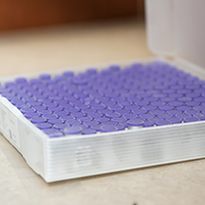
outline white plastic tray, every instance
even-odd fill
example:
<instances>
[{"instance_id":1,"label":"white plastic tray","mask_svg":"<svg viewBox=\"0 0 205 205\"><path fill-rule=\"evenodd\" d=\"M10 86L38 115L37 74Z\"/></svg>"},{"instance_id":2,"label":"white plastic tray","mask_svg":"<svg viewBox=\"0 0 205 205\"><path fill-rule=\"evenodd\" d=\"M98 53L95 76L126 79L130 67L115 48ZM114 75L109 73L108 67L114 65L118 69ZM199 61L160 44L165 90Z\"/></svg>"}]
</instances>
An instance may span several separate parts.
<instances>
[{"instance_id":1,"label":"white plastic tray","mask_svg":"<svg viewBox=\"0 0 205 205\"><path fill-rule=\"evenodd\" d=\"M59 138L50 138L26 119L17 108L12 105L6 98L0 96L0 130L7 139L23 156L30 167L38 174L43 177L46 182L50 182L81 177L119 171L170 163L201 158L205 157L205 121L180 124L121 131L109 133L105 133L90 135L67 136ZM195 66L185 62L178 61L162 60L178 67L178 68L199 76L201 79L205 79L205 71ZM150 58L117 63L124 66L135 62L147 63L159 59ZM18 76L14 76L0 79L1 83L15 79ZM78 71L86 70L89 66L74 68L72 69ZM104 68L109 64L97 65L91 66L99 69ZM39 73L22 76L29 78L38 76ZM62 70L51 71L51 74L61 73Z\"/></svg>"}]
</instances>

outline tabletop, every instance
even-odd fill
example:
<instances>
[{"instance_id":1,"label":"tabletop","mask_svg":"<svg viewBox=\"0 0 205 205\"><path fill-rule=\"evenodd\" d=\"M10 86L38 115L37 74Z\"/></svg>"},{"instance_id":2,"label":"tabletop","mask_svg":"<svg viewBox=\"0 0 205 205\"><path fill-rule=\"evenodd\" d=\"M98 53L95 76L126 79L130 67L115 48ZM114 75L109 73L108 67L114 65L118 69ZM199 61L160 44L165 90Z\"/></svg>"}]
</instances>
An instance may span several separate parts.
<instances>
[{"instance_id":1,"label":"tabletop","mask_svg":"<svg viewBox=\"0 0 205 205\"><path fill-rule=\"evenodd\" d=\"M197 160L186 162L127 171L82 178L52 183L47 183L29 167L19 152L0 134L0 200L1 204L45 204L78 205L82 204L109 205L171 205L176 204L197 205L204 204L205 198L205 159ZM26 30L0 34L0 77L41 71L44 72L59 68L71 67L81 65L90 65L98 63L116 62L121 60L136 59L153 55L147 47L144 21L135 19L125 19L123 20L92 23L88 24L66 25L55 27L50 27L39 29Z\"/></svg>"}]
</instances>

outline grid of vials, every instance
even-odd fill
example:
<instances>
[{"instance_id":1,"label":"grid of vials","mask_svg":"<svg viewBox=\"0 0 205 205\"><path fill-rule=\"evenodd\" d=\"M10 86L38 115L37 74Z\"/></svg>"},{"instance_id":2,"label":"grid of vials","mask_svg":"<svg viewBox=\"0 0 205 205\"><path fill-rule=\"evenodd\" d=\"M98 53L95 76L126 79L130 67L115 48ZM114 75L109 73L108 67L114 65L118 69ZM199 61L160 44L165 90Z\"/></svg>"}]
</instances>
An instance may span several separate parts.
<instances>
[{"instance_id":1,"label":"grid of vials","mask_svg":"<svg viewBox=\"0 0 205 205\"><path fill-rule=\"evenodd\" d=\"M85 72L76 74L70 71L54 76L47 74L43 74L34 79L18 78L12 82L6 82L0 86L0 94L5 97L15 106L16 106L27 119L51 138L56 137L62 137L66 135L103 133L131 129L167 125L205 120L205 82L166 63L160 62L155 62L145 65L138 63L123 67L117 65L113 65L99 71L95 68L87 69Z\"/></svg>"}]
</instances>

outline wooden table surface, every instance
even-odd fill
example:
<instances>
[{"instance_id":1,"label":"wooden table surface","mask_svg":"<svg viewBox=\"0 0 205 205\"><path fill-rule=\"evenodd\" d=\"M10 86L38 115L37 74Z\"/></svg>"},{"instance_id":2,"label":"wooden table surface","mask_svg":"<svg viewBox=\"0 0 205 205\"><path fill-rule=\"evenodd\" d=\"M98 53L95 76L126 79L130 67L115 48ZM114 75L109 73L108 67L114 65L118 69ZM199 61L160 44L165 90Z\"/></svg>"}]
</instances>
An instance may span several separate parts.
<instances>
[{"instance_id":1,"label":"wooden table surface","mask_svg":"<svg viewBox=\"0 0 205 205\"><path fill-rule=\"evenodd\" d=\"M198 160L187 162L134 170L78 179L70 180L48 184L39 176L32 171L18 152L3 136L0 136L0 204L22 204L77 205L106 205L171 205L175 204L192 205L205 205L205 160ZM0 77L11 75L29 73L39 71L47 71L58 68L99 63L108 62L152 56L146 45L145 27L143 22L132 19L128 20L96 23L85 25L73 25L50 28L46 28L39 30L30 30L12 33L4 33L0 34Z\"/></svg>"}]
</instances>

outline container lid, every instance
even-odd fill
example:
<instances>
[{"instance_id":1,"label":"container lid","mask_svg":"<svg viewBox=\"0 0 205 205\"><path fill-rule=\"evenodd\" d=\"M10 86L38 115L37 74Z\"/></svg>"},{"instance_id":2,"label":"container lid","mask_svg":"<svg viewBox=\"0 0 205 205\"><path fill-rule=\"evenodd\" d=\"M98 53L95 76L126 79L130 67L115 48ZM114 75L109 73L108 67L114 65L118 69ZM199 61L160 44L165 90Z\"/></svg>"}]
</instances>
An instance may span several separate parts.
<instances>
[{"instance_id":1,"label":"container lid","mask_svg":"<svg viewBox=\"0 0 205 205\"><path fill-rule=\"evenodd\" d=\"M150 50L156 54L171 56L175 58L181 58L205 68L205 1L203 0L146 0L146 19L147 31L148 43Z\"/></svg>"}]
</instances>

